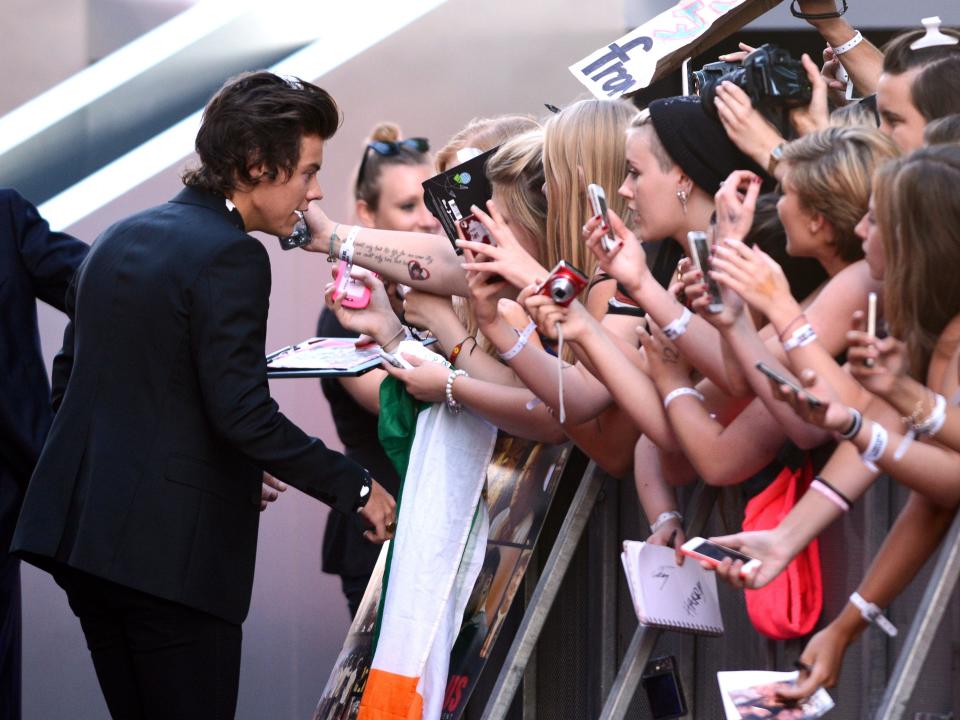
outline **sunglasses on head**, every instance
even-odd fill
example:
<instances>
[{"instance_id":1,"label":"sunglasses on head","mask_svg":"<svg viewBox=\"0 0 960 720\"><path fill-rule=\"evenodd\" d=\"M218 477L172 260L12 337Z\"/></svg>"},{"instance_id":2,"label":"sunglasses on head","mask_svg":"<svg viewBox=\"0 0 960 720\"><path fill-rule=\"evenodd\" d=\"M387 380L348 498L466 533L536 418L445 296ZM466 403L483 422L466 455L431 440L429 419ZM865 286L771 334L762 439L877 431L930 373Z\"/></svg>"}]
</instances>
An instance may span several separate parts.
<instances>
[{"instance_id":1,"label":"sunglasses on head","mask_svg":"<svg viewBox=\"0 0 960 720\"><path fill-rule=\"evenodd\" d=\"M426 138L418 137L395 141L377 141L370 143L366 146L358 173L356 184L358 188L363 181L365 168L371 150L380 156L387 157L399 154L402 149L421 153L425 153L429 151L429 142Z\"/></svg>"}]
</instances>

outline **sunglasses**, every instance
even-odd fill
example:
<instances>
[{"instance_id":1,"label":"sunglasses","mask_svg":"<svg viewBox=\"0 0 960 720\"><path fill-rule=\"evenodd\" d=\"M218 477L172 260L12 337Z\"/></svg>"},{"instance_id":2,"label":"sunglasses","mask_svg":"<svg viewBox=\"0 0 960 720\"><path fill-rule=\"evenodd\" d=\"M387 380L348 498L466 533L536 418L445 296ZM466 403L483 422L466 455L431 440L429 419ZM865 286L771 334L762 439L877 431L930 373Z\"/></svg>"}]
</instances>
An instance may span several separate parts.
<instances>
[{"instance_id":1,"label":"sunglasses","mask_svg":"<svg viewBox=\"0 0 960 720\"><path fill-rule=\"evenodd\" d=\"M381 157L387 157L397 155L404 149L415 152L424 153L429 152L429 141L425 138L419 137L406 139L398 141L377 141L370 143L366 146L360 167L357 176L356 186L359 187L363 180L365 169L371 150Z\"/></svg>"}]
</instances>

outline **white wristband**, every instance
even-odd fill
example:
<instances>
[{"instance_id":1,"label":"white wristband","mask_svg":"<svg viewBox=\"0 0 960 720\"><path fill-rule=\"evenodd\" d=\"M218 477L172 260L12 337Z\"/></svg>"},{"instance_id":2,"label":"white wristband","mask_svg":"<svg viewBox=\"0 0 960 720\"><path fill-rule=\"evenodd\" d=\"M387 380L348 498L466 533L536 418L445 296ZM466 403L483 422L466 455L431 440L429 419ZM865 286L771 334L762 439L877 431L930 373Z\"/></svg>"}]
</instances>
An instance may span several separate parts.
<instances>
[{"instance_id":1,"label":"white wristband","mask_svg":"<svg viewBox=\"0 0 960 720\"><path fill-rule=\"evenodd\" d=\"M860 44L864 39L859 30L857 30L852 38L846 42L833 48L834 53L836 56L840 56L848 52Z\"/></svg>"},{"instance_id":2,"label":"white wristband","mask_svg":"<svg viewBox=\"0 0 960 720\"><path fill-rule=\"evenodd\" d=\"M854 592L849 598L851 603L860 610L862 617L869 623L875 623L885 633L891 637L897 636L898 630L888 618L883 614L881 609L875 604L865 600L858 592Z\"/></svg>"},{"instance_id":3,"label":"white wristband","mask_svg":"<svg viewBox=\"0 0 960 720\"><path fill-rule=\"evenodd\" d=\"M679 511L673 510L661 513L650 527L651 534L655 534L662 526L673 519L677 519L682 525L683 519L682 515Z\"/></svg>"},{"instance_id":4,"label":"white wristband","mask_svg":"<svg viewBox=\"0 0 960 720\"><path fill-rule=\"evenodd\" d=\"M864 464L867 468L874 472L879 472L875 463L882 457L886 449L888 442L888 432L880 423L874 422L871 425L871 437L867 447L863 452L861 457Z\"/></svg>"},{"instance_id":5,"label":"white wristband","mask_svg":"<svg viewBox=\"0 0 960 720\"><path fill-rule=\"evenodd\" d=\"M705 398L699 391L692 387L680 387L675 389L666 395L662 401L665 411L676 398L686 395L690 395L697 398L699 401L703 402Z\"/></svg>"},{"instance_id":6,"label":"white wristband","mask_svg":"<svg viewBox=\"0 0 960 720\"><path fill-rule=\"evenodd\" d=\"M787 340L783 342L783 347L785 352L789 352L794 349L804 347L817 339L817 336L813 328L810 324L806 324L799 327Z\"/></svg>"},{"instance_id":7,"label":"white wristband","mask_svg":"<svg viewBox=\"0 0 960 720\"><path fill-rule=\"evenodd\" d=\"M346 238L342 244L339 251L339 259L351 265L353 264L353 249L354 243L360 231L360 226L354 225L351 228Z\"/></svg>"},{"instance_id":8,"label":"white wristband","mask_svg":"<svg viewBox=\"0 0 960 720\"><path fill-rule=\"evenodd\" d=\"M684 307L680 316L672 321L663 328L664 335L671 340L675 340L683 335L686 331L689 323L693 316L691 312L688 308Z\"/></svg>"},{"instance_id":9,"label":"white wristband","mask_svg":"<svg viewBox=\"0 0 960 720\"><path fill-rule=\"evenodd\" d=\"M499 354L500 358L505 361L510 361L520 353L526 345L531 335L536 329L536 324L531 321L520 334L515 344L508 350Z\"/></svg>"}]
</instances>

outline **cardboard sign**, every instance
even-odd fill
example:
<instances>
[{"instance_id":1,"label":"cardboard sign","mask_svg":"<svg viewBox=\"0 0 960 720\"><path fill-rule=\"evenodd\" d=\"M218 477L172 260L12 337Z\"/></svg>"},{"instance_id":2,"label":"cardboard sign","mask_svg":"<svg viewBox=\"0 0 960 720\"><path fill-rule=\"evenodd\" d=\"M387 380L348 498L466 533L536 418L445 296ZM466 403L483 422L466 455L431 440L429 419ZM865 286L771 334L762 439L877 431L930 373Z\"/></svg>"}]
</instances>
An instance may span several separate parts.
<instances>
[{"instance_id":1,"label":"cardboard sign","mask_svg":"<svg viewBox=\"0 0 960 720\"><path fill-rule=\"evenodd\" d=\"M679 68L685 58L694 56L714 45L779 3L782 0L683 0L634 30L569 67L570 72L599 99L612 99L641 89L668 73Z\"/></svg>"}]
</instances>

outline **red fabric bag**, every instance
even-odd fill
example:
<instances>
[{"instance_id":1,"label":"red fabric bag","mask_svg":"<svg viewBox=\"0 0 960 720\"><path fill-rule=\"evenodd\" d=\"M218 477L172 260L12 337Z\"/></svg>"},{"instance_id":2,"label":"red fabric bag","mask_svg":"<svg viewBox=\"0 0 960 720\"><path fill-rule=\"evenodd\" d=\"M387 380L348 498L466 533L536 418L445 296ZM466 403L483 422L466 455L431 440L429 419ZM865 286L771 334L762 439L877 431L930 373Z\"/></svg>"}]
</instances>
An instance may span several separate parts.
<instances>
[{"instance_id":1,"label":"red fabric bag","mask_svg":"<svg viewBox=\"0 0 960 720\"><path fill-rule=\"evenodd\" d=\"M745 591L748 616L761 634L776 640L785 640L804 636L814 628L822 611L823 595L818 539L814 540L796 556L779 576L763 588ZM775 528L795 505L797 500L807 489L813 477L811 461L807 457L799 471L785 466L770 486L749 501L746 507L743 527L745 531L765 530Z\"/></svg>"}]
</instances>

